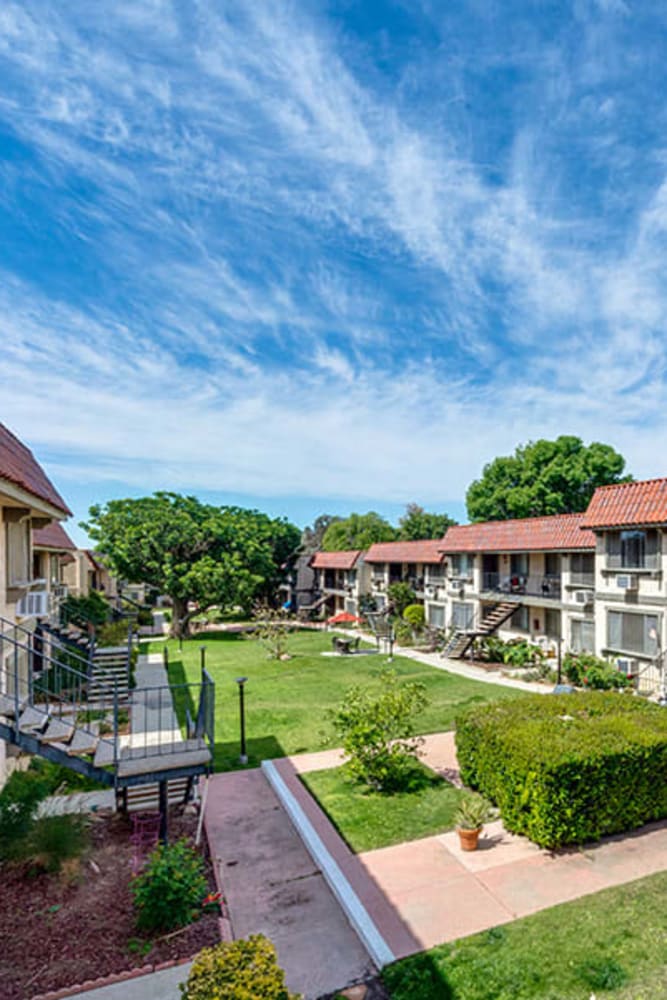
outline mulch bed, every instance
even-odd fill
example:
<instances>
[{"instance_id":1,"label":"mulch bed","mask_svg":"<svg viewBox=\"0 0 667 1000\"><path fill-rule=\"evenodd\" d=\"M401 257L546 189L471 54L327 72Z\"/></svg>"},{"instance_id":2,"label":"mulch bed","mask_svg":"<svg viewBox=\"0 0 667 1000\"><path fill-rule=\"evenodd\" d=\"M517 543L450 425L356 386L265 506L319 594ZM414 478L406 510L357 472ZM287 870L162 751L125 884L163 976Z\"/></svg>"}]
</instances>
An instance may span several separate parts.
<instances>
[{"instance_id":1,"label":"mulch bed","mask_svg":"<svg viewBox=\"0 0 667 1000\"><path fill-rule=\"evenodd\" d=\"M33 874L25 867L3 867L0 871L0 1000L25 1000L37 994L153 963L188 957L220 940L218 916L209 913L173 936L148 938L137 933L129 885L132 875L133 848L130 842L131 824L124 816L91 816L91 846L78 865L57 875ZM184 836L194 837L197 818L192 815L180 815L172 809L169 834L172 841ZM216 890L210 858L205 857L211 893Z\"/></svg>"}]
</instances>

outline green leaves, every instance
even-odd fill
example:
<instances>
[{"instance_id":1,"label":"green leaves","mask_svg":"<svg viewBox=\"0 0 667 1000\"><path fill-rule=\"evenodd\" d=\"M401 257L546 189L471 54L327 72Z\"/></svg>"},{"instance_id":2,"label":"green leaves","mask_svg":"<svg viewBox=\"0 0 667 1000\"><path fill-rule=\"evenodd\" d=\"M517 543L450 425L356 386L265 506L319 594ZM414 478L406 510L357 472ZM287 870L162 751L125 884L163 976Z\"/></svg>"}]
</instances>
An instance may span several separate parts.
<instances>
[{"instance_id":1,"label":"green leaves","mask_svg":"<svg viewBox=\"0 0 667 1000\"><path fill-rule=\"evenodd\" d=\"M610 446L595 442L586 447L579 437L561 436L554 441L542 439L517 447L513 456L500 456L484 467L482 477L471 484L466 497L468 515L471 521L499 520L584 511L596 487L632 479L622 476L625 459Z\"/></svg>"},{"instance_id":2,"label":"green leaves","mask_svg":"<svg viewBox=\"0 0 667 1000\"><path fill-rule=\"evenodd\" d=\"M283 519L272 519L259 511L203 504L195 498L160 491L149 498L111 500L105 505L90 508L90 520L84 526L117 574L130 582L144 582L171 596L178 603L175 626L187 615L187 602L196 602L201 610L216 604L225 609L237 605L249 610L255 600L271 596L281 578L282 566L298 547L301 536L298 529Z\"/></svg>"},{"instance_id":3,"label":"green leaves","mask_svg":"<svg viewBox=\"0 0 667 1000\"><path fill-rule=\"evenodd\" d=\"M132 891L137 912L137 928L147 931L167 930L187 924L198 914L208 889L201 855L183 839L173 844L156 848L151 854L145 867L132 884Z\"/></svg>"},{"instance_id":4,"label":"green leaves","mask_svg":"<svg viewBox=\"0 0 667 1000\"><path fill-rule=\"evenodd\" d=\"M351 775L379 790L388 791L401 788L411 771L423 740L415 735L415 718L425 709L427 702L425 685L420 682L400 682L393 670L381 673L378 689L355 687L350 689L341 705L330 716L335 731L349 760L346 766Z\"/></svg>"}]
</instances>

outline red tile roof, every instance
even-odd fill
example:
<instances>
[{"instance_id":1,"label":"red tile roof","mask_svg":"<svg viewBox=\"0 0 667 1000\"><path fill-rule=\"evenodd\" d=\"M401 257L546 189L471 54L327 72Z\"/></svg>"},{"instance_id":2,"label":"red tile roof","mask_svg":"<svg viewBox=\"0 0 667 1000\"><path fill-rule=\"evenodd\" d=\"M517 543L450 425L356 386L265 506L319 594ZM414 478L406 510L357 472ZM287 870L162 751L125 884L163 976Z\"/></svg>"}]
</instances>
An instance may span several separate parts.
<instances>
[{"instance_id":1,"label":"red tile roof","mask_svg":"<svg viewBox=\"0 0 667 1000\"><path fill-rule=\"evenodd\" d=\"M513 520L484 522L450 527L439 544L443 553L537 551L595 549L595 537L593 532L580 530L585 514L575 513Z\"/></svg>"},{"instance_id":2,"label":"red tile roof","mask_svg":"<svg viewBox=\"0 0 667 1000\"><path fill-rule=\"evenodd\" d=\"M376 543L371 546L365 556L365 562L374 563L421 563L436 564L442 562L444 556L442 550L442 538L433 540L402 541L382 543Z\"/></svg>"},{"instance_id":3,"label":"red tile roof","mask_svg":"<svg viewBox=\"0 0 667 1000\"><path fill-rule=\"evenodd\" d=\"M610 485L597 488L585 514L584 523L587 528L620 527L625 526L667 524L667 478Z\"/></svg>"},{"instance_id":4,"label":"red tile roof","mask_svg":"<svg viewBox=\"0 0 667 1000\"><path fill-rule=\"evenodd\" d=\"M362 550L344 550L346 551L326 552L322 551L314 554L311 561L311 566L316 569L337 569L348 570L353 568L357 560L361 554Z\"/></svg>"},{"instance_id":5,"label":"red tile roof","mask_svg":"<svg viewBox=\"0 0 667 1000\"><path fill-rule=\"evenodd\" d=\"M18 440L4 425L0 423L0 478L9 481L34 497L46 502L66 515L71 515L71 512L38 463L29 449Z\"/></svg>"},{"instance_id":6,"label":"red tile roof","mask_svg":"<svg viewBox=\"0 0 667 1000\"><path fill-rule=\"evenodd\" d=\"M76 546L59 522L55 521L45 527L33 530L33 545L39 547L57 551L72 551L76 550Z\"/></svg>"}]
</instances>

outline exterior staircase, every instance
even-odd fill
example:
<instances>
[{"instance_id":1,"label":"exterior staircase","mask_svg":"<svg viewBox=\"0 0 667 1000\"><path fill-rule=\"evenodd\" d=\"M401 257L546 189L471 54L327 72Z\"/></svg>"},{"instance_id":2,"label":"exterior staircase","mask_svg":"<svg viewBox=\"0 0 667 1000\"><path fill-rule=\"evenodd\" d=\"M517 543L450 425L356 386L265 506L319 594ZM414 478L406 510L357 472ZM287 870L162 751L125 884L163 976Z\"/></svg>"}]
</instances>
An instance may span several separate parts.
<instances>
[{"instance_id":1,"label":"exterior staircase","mask_svg":"<svg viewBox=\"0 0 667 1000\"><path fill-rule=\"evenodd\" d=\"M207 671L203 669L200 684L164 685L149 688L127 698L127 687L110 670L104 684L104 708L100 709L99 691L92 662L49 633L34 632L0 617L0 738L22 751L48 759L115 789L117 798L127 797L127 790L152 785L157 792L166 835L166 811L170 782L180 783L180 789L191 785L194 777L210 772L213 754L215 685ZM139 720L149 718L153 706L194 705L194 718L178 720L171 706L169 710L174 722L170 729L158 728L151 732L121 736L119 713L125 694L130 723L134 712ZM171 786L172 796L179 790L178 783Z\"/></svg>"},{"instance_id":2,"label":"exterior staircase","mask_svg":"<svg viewBox=\"0 0 667 1000\"><path fill-rule=\"evenodd\" d=\"M452 659L461 659L471 647L475 639L493 634L504 622L508 620L515 611L518 605L516 601L505 601L497 604L489 611L476 628L468 629L456 629L448 641L443 651L443 656Z\"/></svg>"}]
</instances>

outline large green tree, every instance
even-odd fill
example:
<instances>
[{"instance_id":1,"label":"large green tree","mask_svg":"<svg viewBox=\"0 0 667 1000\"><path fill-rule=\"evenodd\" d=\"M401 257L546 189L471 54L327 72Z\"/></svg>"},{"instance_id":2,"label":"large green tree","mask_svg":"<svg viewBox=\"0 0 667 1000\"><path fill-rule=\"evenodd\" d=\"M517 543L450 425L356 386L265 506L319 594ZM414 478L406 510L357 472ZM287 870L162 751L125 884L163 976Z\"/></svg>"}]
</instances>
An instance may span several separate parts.
<instances>
[{"instance_id":1,"label":"large green tree","mask_svg":"<svg viewBox=\"0 0 667 1000\"><path fill-rule=\"evenodd\" d=\"M114 572L128 582L148 584L171 597L173 604L172 632L177 635L187 632L191 604L202 610L215 605L225 609L238 605L249 611L254 601L271 599L281 576L281 568L300 543L300 530L283 519L272 519L259 511L233 507L218 507L202 503L195 498L168 492L159 492L150 497L114 500L90 508L88 523L82 524Z\"/></svg>"},{"instance_id":2,"label":"large green tree","mask_svg":"<svg viewBox=\"0 0 667 1000\"><path fill-rule=\"evenodd\" d=\"M416 503L411 503L406 506L406 512L399 520L399 538L406 541L442 538L445 533L446 529L458 523L445 513L441 514L427 511Z\"/></svg>"},{"instance_id":3,"label":"large green tree","mask_svg":"<svg viewBox=\"0 0 667 1000\"><path fill-rule=\"evenodd\" d=\"M322 539L322 549L326 551L339 551L351 549L367 549L372 543L396 540L398 534L397 530L378 514L372 511L365 514L352 513L348 518L335 522L328 527Z\"/></svg>"},{"instance_id":4,"label":"large green tree","mask_svg":"<svg viewBox=\"0 0 667 1000\"><path fill-rule=\"evenodd\" d=\"M599 486L632 480L632 476L623 476L625 459L609 445L594 442L587 446L576 436L561 436L552 441L542 439L517 447L513 456L500 456L485 466L481 478L471 483L466 496L468 517L472 521L498 520L585 511L595 489Z\"/></svg>"}]
</instances>

